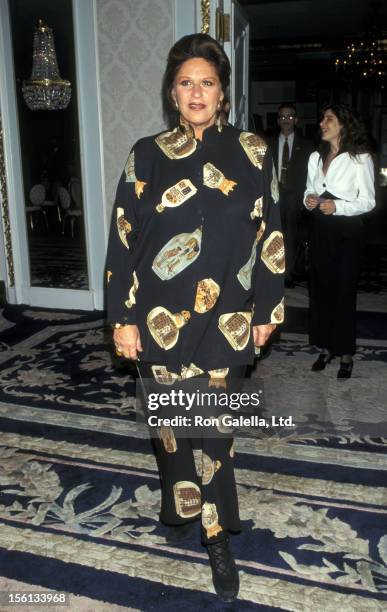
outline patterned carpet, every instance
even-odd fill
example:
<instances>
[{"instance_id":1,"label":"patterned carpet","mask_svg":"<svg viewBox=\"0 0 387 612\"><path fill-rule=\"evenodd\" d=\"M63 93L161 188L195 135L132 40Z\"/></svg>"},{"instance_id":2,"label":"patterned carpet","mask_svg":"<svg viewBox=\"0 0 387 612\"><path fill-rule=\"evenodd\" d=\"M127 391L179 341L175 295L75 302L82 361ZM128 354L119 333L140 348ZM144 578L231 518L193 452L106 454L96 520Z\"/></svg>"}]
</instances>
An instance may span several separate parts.
<instances>
[{"instance_id":1,"label":"patterned carpet","mask_svg":"<svg viewBox=\"0 0 387 612\"><path fill-rule=\"evenodd\" d=\"M122 360L112 362L101 313L43 311L26 307L7 307L0 316L0 564L2 577L94 599L100 610L108 612L116 604L132 609L169 611L183 607L187 610L281 610L313 612L386 610L387 604L387 338L386 313L362 314L359 346L352 380L337 381L335 363L318 375L308 370L316 352L307 344L304 309L287 307L287 326L270 357L259 363L249 383L264 387L266 413L292 414L297 425L294 429L241 431L236 441L235 469L244 531L231 539L241 577L240 599L233 605L220 604L213 590L207 556L198 538L175 547L165 543L165 528L157 522L160 498L156 464L143 426L134 420L134 371Z\"/></svg>"}]
</instances>

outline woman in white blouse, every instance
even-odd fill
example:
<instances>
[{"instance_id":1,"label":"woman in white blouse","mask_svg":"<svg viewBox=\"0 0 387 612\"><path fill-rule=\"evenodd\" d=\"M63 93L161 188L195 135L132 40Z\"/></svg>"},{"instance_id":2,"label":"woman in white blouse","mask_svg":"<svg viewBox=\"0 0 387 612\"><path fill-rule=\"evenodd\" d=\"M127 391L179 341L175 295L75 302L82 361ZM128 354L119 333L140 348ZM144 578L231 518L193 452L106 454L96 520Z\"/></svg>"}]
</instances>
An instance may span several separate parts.
<instances>
[{"instance_id":1,"label":"woman in white blouse","mask_svg":"<svg viewBox=\"0 0 387 612\"><path fill-rule=\"evenodd\" d=\"M323 350L312 366L312 371L322 371L335 356L341 356L337 378L350 378L353 366L353 355L356 349L356 293L364 243L364 230L361 215L373 209L375 205L374 167L364 125L352 110L343 105L333 104L323 109L323 118L320 124L322 141L318 151L313 152L309 159L307 185L303 202L311 214L310 255L310 342Z\"/></svg>"}]
</instances>

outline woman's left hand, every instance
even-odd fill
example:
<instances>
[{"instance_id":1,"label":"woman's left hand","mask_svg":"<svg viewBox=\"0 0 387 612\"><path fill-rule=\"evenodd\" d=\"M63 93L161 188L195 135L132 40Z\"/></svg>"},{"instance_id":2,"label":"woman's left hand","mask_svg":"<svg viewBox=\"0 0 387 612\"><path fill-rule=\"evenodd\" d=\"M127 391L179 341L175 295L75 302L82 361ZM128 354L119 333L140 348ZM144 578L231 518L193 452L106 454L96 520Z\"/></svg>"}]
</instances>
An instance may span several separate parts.
<instances>
[{"instance_id":1,"label":"woman's left hand","mask_svg":"<svg viewBox=\"0 0 387 612\"><path fill-rule=\"evenodd\" d=\"M336 210L336 206L334 200L330 199L327 199L322 202L321 202L319 207L322 212L326 215L333 214Z\"/></svg>"},{"instance_id":2,"label":"woman's left hand","mask_svg":"<svg viewBox=\"0 0 387 612\"><path fill-rule=\"evenodd\" d=\"M263 346L267 341L270 336L277 326L272 323L268 324L253 326L253 336L254 346L259 347Z\"/></svg>"}]
</instances>

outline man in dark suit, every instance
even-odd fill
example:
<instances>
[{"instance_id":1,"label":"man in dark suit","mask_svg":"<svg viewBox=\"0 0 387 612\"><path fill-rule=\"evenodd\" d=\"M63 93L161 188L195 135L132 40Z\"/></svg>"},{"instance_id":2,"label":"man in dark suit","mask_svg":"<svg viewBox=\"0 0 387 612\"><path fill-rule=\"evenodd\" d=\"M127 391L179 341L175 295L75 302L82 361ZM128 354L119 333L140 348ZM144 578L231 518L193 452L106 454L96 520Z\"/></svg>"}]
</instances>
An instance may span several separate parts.
<instances>
[{"instance_id":1,"label":"man in dark suit","mask_svg":"<svg viewBox=\"0 0 387 612\"><path fill-rule=\"evenodd\" d=\"M284 103L279 106L277 121L280 131L276 136L268 139L279 181L280 207L285 246L286 269L285 274L285 286L294 287L294 268L296 252L300 236L303 208L303 195L305 190L307 175L307 168L309 156L313 149L311 142L307 140L295 129L298 121L296 108L293 103Z\"/></svg>"}]
</instances>

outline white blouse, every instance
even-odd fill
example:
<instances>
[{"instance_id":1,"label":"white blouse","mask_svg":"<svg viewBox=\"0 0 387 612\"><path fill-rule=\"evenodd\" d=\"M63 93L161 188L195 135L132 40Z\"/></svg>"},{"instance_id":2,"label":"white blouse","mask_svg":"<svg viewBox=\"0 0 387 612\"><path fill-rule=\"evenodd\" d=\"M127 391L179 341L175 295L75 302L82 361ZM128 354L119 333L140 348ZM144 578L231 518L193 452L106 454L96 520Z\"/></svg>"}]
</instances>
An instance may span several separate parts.
<instances>
[{"instance_id":1,"label":"white blouse","mask_svg":"<svg viewBox=\"0 0 387 612\"><path fill-rule=\"evenodd\" d=\"M365 213L375 208L374 165L371 157L368 153L358 154L354 159L347 153L341 153L331 161L325 176L323 172L323 163L319 153L315 151L310 155L308 166L307 186L304 196L304 206L306 197L311 194L321 195L326 190L338 198L334 200L336 207L335 215L353 216Z\"/></svg>"}]
</instances>

